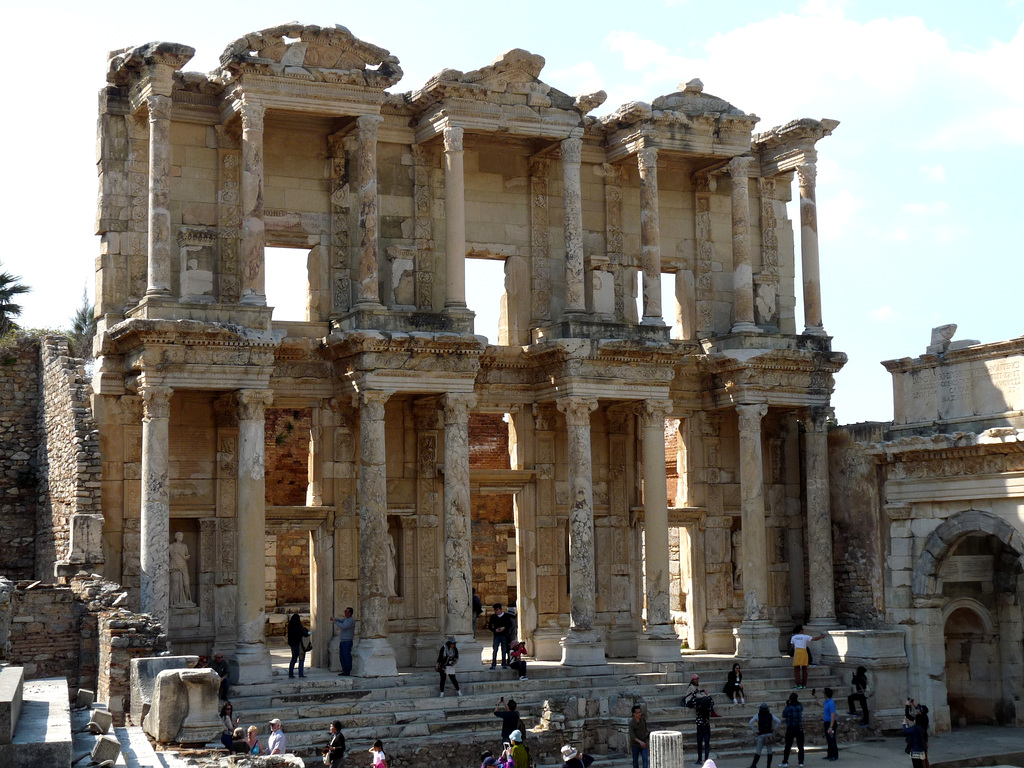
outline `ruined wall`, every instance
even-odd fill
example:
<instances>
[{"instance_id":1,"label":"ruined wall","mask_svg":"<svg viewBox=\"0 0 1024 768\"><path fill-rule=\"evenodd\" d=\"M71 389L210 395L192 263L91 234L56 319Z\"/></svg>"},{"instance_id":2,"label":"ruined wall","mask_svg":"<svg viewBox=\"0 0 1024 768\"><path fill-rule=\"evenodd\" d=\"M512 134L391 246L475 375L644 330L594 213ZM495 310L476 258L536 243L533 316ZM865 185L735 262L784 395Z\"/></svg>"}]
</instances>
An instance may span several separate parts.
<instances>
[{"instance_id":1,"label":"ruined wall","mask_svg":"<svg viewBox=\"0 0 1024 768\"><path fill-rule=\"evenodd\" d=\"M488 413L470 413L469 418L469 437L470 469L510 469L509 442L509 431L502 414Z\"/></svg>"},{"instance_id":2,"label":"ruined wall","mask_svg":"<svg viewBox=\"0 0 1024 768\"><path fill-rule=\"evenodd\" d=\"M82 641L81 624L86 611L84 606L78 602L70 586L47 584L40 584L29 588L32 582L23 581L16 583L12 596L11 611L12 617L9 660L12 664L24 666L26 678L35 679L60 676L67 678L71 687L80 686L80 667Z\"/></svg>"},{"instance_id":3,"label":"ruined wall","mask_svg":"<svg viewBox=\"0 0 1024 768\"><path fill-rule=\"evenodd\" d=\"M283 605L308 604L310 600L310 578L309 535L308 531L282 531L277 535L276 560L276 604Z\"/></svg>"},{"instance_id":4,"label":"ruined wall","mask_svg":"<svg viewBox=\"0 0 1024 768\"><path fill-rule=\"evenodd\" d=\"M882 513L876 464L857 445L858 440L881 441L883 425L857 425L832 429L829 434L829 475L833 532L833 555L837 619L851 628L881 627L884 619L884 598L882 578L887 534L882 529Z\"/></svg>"},{"instance_id":5,"label":"ruined wall","mask_svg":"<svg viewBox=\"0 0 1024 768\"><path fill-rule=\"evenodd\" d=\"M513 520L513 497L509 495L484 495L472 494L471 499L472 521L472 549L473 585L486 608L496 602L506 605L515 598L514 579L512 587L508 584L509 568L509 538L515 536Z\"/></svg>"},{"instance_id":6,"label":"ruined wall","mask_svg":"<svg viewBox=\"0 0 1024 768\"><path fill-rule=\"evenodd\" d=\"M0 553L0 573L13 580L34 578L35 572L35 551L33 545L36 533L36 518L40 503L40 477L38 456L41 446L40 432L37 428L39 389L39 341L33 337L9 341L0 348L0 455L4 458L0 468Z\"/></svg>"},{"instance_id":7,"label":"ruined wall","mask_svg":"<svg viewBox=\"0 0 1024 768\"><path fill-rule=\"evenodd\" d=\"M267 409L265 417L265 451L266 501L269 506L302 506L306 504L306 493L308 482L308 458L311 424L311 414L309 409Z\"/></svg>"}]
</instances>

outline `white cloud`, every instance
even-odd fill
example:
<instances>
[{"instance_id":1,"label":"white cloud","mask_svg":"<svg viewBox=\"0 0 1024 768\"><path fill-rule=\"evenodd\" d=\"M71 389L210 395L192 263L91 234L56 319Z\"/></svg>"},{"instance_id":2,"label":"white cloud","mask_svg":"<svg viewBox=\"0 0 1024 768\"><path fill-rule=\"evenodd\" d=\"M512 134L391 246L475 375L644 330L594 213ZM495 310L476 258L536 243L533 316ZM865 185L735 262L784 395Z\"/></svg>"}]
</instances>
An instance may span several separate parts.
<instances>
[{"instance_id":1,"label":"white cloud","mask_svg":"<svg viewBox=\"0 0 1024 768\"><path fill-rule=\"evenodd\" d=\"M867 208L869 204L867 200L856 195L844 188L834 195L820 197L818 201L819 227L819 236L822 241L827 242L842 240L849 230L855 227L858 215Z\"/></svg>"},{"instance_id":2,"label":"white cloud","mask_svg":"<svg viewBox=\"0 0 1024 768\"><path fill-rule=\"evenodd\" d=\"M891 319L896 316L896 312L891 306L885 305L874 309L869 312L869 317L874 320L882 321Z\"/></svg>"},{"instance_id":3,"label":"white cloud","mask_svg":"<svg viewBox=\"0 0 1024 768\"><path fill-rule=\"evenodd\" d=\"M950 207L948 203L944 201L937 201L929 203L907 203L902 206L902 210L906 213L913 215L926 217L931 216L941 216L945 214L949 211Z\"/></svg>"},{"instance_id":4,"label":"white cloud","mask_svg":"<svg viewBox=\"0 0 1024 768\"><path fill-rule=\"evenodd\" d=\"M944 168L941 164L935 165L922 164L919 168L919 172L930 182L943 183L947 180Z\"/></svg>"},{"instance_id":5,"label":"white cloud","mask_svg":"<svg viewBox=\"0 0 1024 768\"><path fill-rule=\"evenodd\" d=\"M906 229L898 228L886 234L886 238L899 243L907 242L910 238L910 236Z\"/></svg>"},{"instance_id":6,"label":"white cloud","mask_svg":"<svg viewBox=\"0 0 1024 768\"><path fill-rule=\"evenodd\" d=\"M571 95L576 95L586 93L591 93L604 89L602 78L597 67L593 62L586 60L577 63L570 67L543 73L543 77L547 82L556 84L559 89Z\"/></svg>"}]
</instances>

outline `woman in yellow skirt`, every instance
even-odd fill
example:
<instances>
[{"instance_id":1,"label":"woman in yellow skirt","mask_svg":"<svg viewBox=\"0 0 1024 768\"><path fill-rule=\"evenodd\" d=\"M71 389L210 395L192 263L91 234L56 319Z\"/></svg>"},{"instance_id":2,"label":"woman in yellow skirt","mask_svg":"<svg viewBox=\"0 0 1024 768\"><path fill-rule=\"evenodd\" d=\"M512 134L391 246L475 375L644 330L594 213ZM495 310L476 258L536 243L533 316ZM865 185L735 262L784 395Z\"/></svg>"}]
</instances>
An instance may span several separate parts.
<instances>
[{"instance_id":1,"label":"woman in yellow skirt","mask_svg":"<svg viewBox=\"0 0 1024 768\"><path fill-rule=\"evenodd\" d=\"M808 643L822 639L827 635L823 634L813 637L803 633L803 627L799 624L795 629L790 641L793 648L793 664L795 683L795 689L806 689L807 675L807 668L809 663L808 650Z\"/></svg>"}]
</instances>

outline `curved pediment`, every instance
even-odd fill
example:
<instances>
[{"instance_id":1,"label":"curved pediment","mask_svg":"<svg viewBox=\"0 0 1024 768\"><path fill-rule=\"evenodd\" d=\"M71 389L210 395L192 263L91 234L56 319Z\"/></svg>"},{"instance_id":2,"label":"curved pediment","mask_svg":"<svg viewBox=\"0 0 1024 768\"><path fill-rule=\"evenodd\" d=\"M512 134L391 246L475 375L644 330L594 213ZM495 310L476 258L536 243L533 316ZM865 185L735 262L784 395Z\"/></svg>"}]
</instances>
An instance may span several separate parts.
<instances>
[{"instance_id":1,"label":"curved pediment","mask_svg":"<svg viewBox=\"0 0 1024 768\"><path fill-rule=\"evenodd\" d=\"M249 34L229 44L220 57L222 72L228 80L248 71L263 74L358 84L383 90L398 82L403 73L397 58L384 49L360 40L343 26L323 27L292 22Z\"/></svg>"},{"instance_id":2,"label":"curved pediment","mask_svg":"<svg viewBox=\"0 0 1024 768\"><path fill-rule=\"evenodd\" d=\"M700 115L707 113L716 113L726 115L746 115L743 111L721 98L704 92L702 82L696 78L683 85L677 86L681 89L676 92L658 97L653 101L651 106L655 110L680 112L689 116Z\"/></svg>"}]
</instances>

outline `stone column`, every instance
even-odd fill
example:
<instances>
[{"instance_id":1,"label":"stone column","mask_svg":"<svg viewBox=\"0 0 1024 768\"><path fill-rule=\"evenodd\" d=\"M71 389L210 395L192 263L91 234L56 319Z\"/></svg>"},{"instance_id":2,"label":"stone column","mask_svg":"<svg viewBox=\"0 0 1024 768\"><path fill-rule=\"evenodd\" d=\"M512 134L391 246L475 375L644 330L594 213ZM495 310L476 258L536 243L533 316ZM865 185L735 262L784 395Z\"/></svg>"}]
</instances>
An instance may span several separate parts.
<instances>
[{"instance_id":1,"label":"stone column","mask_svg":"<svg viewBox=\"0 0 1024 768\"><path fill-rule=\"evenodd\" d=\"M562 664L571 666L605 664L603 637L594 628L596 609L596 580L594 550L593 493L590 415L598 407L595 399L576 397L563 397L556 401L557 408L565 414L568 448L568 477L570 493L569 534L570 628L568 635L562 639Z\"/></svg>"},{"instance_id":2,"label":"stone column","mask_svg":"<svg viewBox=\"0 0 1024 768\"><path fill-rule=\"evenodd\" d=\"M264 637L266 589L265 563L264 558L266 529L265 518L265 409L272 401L272 394L265 390L239 390L238 395L238 463L236 545L237 579L236 608L236 657L239 667L239 683L255 683L267 681L271 676L270 660Z\"/></svg>"},{"instance_id":3,"label":"stone column","mask_svg":"<svg viewBox=\"0 0 1024 768\"><path fill-rule=\"evenodd\" d=\"M171 171L170 123L172 101L170 96L152 95L147 98L149 130L149 215L147 261L148 278L146 296L150 298L171 298L171 247L170 192L169 188Z\"/></svg>"},{"instance_id":4,"label":"stone column","mask_svg":"<svg viewBox=\"0 0 1024 768\"><path fill-rule=\"evenodd\" d=\"M464 169L463 128L456 126L446 126L443 132L445 163L446 290L445 309L466 309L465 278L466 239L465 230L465 186Z\"/></svg>"},{"instance_id":5,"label":"stone column","mask_svg":"<svg viewBox=\"0 0 1024 768\"><path fill-rule=\"evenodd\" d=\"M377 184L377 136L379 125L384 121L380 115L361 115L356 120L356 131L358 178L358 226L360 243L357 264L356 307L371 308L381 308L378 272L378 254L379 248L377 222L378 215Z\"/></svg>"},{"instance_id":6,"label":"stone column","mask_svg":"<svg viewBox=\"0 0 1024 768\"><path fill-rule=\"evenodd\" d=\"M169 546L170 542L169 521L169 406L172 388L146 385L140 389L144 408L142 426L140 594L140 611L152 614L167 631L169 612Z\"/></svg>"},{"instance_id":7,"label":"stone column","mask_svg":"<svg viewBox=\"0 0 1024 768\"><path fill-rule=\"evenodd\" d=\"M742 582L745 604L744 617L741 627L734 631L738 641L736 654L751 658L770 658L779 654L778 633L767 619L766 610L768 577L764 497L761 423L768 410L768 405L762 404L740 404L736 406L739 424L739 464L742 526L741 533L743 565Z\"/></svg>"},{"instance_id":8,"label":"stone column","mask_svg":"<svg viewBox=\"0 0 1024 768\"><path fill-rule=\"evenodd\" d=\"M805 423L805 443L808 565L810 575L810 617L808 625L825 628L837 626L835 608L832 535L828 470L828 422L833 410L827 407L810 408Z\"/></svg>"},{"instance_id":9,"label":"stone column","mask_svg":"<svg viewBox=\"0 0 1024 768\"><path fill-rule=\"evenodd\" d=\"M564 237L566 254L565 293L565 314L586 313L584 283L584 266L581 181L580 176L582 138L572 137L561 141L561 153L563 180Z\"/></svg>"},{"instance_id":10,"label":"stone column","mask_svg":"<svg viewBox=\"0 0 1024 768\"><path fill-rule=\"evenodd\" d=\"M476 400L475 396L467 394L448 394L442 398L444 413L444 533L445 547L446 633L457 638L462 653L469 659L473 658L473 645L476 650L476 661L480 659L480 645L474 640L472 605L472 534L471 529L468 415Z\"/></svg>"},{"instance_id":11,"label":"stone column","mask_svg":"<svg viewBox=\"0 0 1024 768\"><path fill-rule=\"evenodd\" d=\"M816 209L816 163L811 161L797 166L800 206L801 242L801 263L805 327L804 334L825 335L822 319L818 241Z\"/></svg>"},{"instance_id":12,"label":"stone column","mask_svg":"<svg viewBox=\"0 0 1024 768\"><path fill-rule=\"evenodd\" d=\"M671 406L671 402L649 400L640 405L639 416L643 434L643 480L644 494L646 599L647 607L647 626L638 648L638 660L655 662L666 661L678 661L680 657L680 643L672 627L670 615L668 517L666 464L665 459L665 419Z\"/></svg>"},{"instance_id":13,"label":"stone column","mask_svg":"<svg viewBox=\"0 0 1024 768\"><path fill-rule=\"evenodd\" d=\"M241 285L241 303L260 306L266 306L265 284L264 169L264 152L263 143L265 107L257 103L243 102L240 108L242 127L242 180L240 193L242 222L240 279Z\"/></svg>"},{"instance_id":14,"label":"stone column","mask_svg":"<svg viewBox=\"0 0 1024 768\"><path fill-rule=\"evenodd\" d=\"M661 299L661 267L659 201L657 169L658 149L649 148L638 151L638 159L641 187L641 256L643 299L643 313L642 324L663 325Z\"/></svg>"},{"instance_id":15,"label":"stone column","mask_svg":"<svg viewBox=\"0 0 1024 768\"><path fill-rule=\"evenodd\" d=\"M761 332L754 322L753 279L750 248L749 203L748 177L750 173L751 157L736 157L731 160L727 167L732 178L731 203L732 207L733 272L734 282L734 325L731 329L733 333L746 332Z\"/></svg>"},{"instance_id":16,"label":"stone column","mask_svg":"<svg viewBox=\"0 0 1024 768\"><path fill-rule=\"evenodd\" d=\"M677 731L651 731L649 739L649 756L651 768L677 768L685 765L683 734Z\"/></svg>"},{"instance_id":17,"label":"stone column","mask_svg":"<svg viewBox=\"0 0 1024 768\"><path fill-rule=\"evenodd\" d=\"M386 580L388 568L387 489L385 427L385 404L391 392L367 390L361 393L359 414L360 434L360 465L358 482L359 524L359 578L361 631L358 645L355 650L353 671L356 676L368 677L397 676L395 653L388 640L389 590Z\"/></svg>"}]
</instances>

